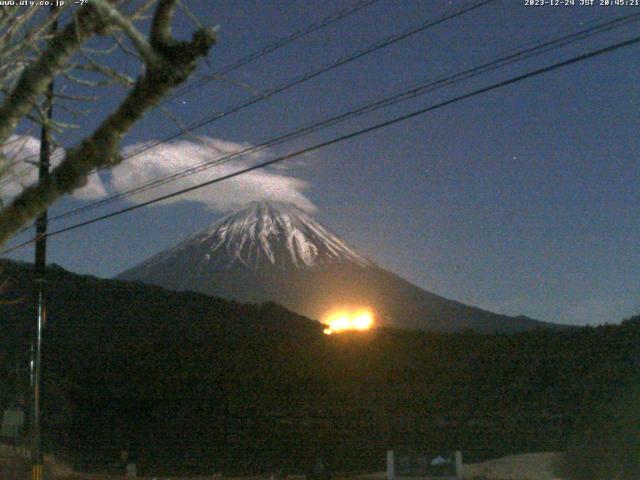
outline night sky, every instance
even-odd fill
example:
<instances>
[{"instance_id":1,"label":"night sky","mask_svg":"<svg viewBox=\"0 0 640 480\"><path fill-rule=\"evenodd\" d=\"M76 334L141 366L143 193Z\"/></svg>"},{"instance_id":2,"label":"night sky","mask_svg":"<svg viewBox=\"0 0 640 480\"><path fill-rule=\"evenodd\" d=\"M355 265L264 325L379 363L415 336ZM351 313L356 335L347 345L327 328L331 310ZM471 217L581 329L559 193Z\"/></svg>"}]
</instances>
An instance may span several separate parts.
<instances>
[{"instance_id":1,"label":"night sky","mask_svg":"<svg viewBox=\"0 0 640 480\"><path fill-rule=\"evenodd\" d=\"M640 171L638 129L640 123L639 44L497 90L303 156L262 173L204 189L193 195L140 210L49 239L49 260L76 272L109 278L204 227L243 202L265 197L294 201L314 213L318 220L384 267L436 294L501 313L527 315L541 320L579 324L613 323L640 312ZM216 148L227 150L258 143L294 128L345 111L425 81L437 79L614 17L640 12L640 7L592 6L525 6L525 0L499 0L380 50L199 129L171 145L163 145L94 180L77 198L66 198L50 209L53 215L212 156ZM168 111L187 125L230 107L247 98L410 27L475 3L470 1L379 0L369 7L165 104ZM342 0L306 1L191 0L186 2L199 22L219 26L219 41L196 75L208 75L259 49L354 3ZM639 21L626 26L364 116L269 150L249 159L137 197L139 201L384 120L637 35ZM124 140L125 149L166 136L178 128L166 114L155 109ZM93 105L94 112L82 119L83 127L95 126L123 95L116 88ZM51 225L54 229L132 204L131 198ZM176 35L186 37L195 25L183 14L175 22ZM81 132L71 131L59 139L66 147L78 140ZM10 257L32 261L33 248L25 248ZM109 64L130 70L132 63L116 55Z\"/></svg>"}]
</instances>

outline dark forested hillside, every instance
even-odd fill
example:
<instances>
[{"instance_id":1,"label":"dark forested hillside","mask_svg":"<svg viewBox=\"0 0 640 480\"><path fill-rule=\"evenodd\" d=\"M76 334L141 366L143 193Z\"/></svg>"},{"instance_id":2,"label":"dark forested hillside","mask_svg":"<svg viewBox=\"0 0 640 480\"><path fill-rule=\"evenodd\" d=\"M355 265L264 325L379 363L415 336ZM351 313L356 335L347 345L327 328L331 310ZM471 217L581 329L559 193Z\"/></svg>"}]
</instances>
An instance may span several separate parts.
<instances>
[{"instance_id":1,"label":"dark forested hillside","mask_svg":"<svg viewBox=\"0 0 640 480\"><path fill-rule=\"evenodd\" d=\"M79 276L53 267L49 272L50 315L45 338L45 427L48 449L63 454L85 469L115 469L122 449L129 451L143 473L207 472L248 473L283 468L302 472L318 454L337 471L383 469L385 450L396 446L462 449L469 460L517 452L566 448L587 419L638 381L640 327L635 321L616 326L553 331L544 330L511 335L433 334L386 329L361 334L322 335L323 326L273 304L245 305L192 293L179 293L133 283ZM30 333L35 308L29 293L29 266L5 263L3 274L9 281L3 297L21 301L0 306L1 398L4 407L15 400L16 392L27 385L25 368L16 383L16 358L26 366Z\"/></svg>"}]
</instances>

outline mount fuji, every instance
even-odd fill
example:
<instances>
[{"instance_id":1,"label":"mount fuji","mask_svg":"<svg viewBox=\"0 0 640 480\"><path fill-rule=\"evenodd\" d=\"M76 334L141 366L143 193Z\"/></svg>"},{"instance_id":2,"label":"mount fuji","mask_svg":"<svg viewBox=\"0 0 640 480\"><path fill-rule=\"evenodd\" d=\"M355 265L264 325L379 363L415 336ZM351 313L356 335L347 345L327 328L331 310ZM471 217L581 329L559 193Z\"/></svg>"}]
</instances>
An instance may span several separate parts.
<instances>
[{"instance_id":1,"label":"mount fuji","mask_svg":"<svg viewBox=\"0 0 640 480\"><path fill-rule=\"evenodd\" d=\"M380 267L313 219L310 215L292 204L276 202L252 202L244 208L223 218L204 230L189 237L177 245L156 255L117 276L122 280L139 281L181 291L189 290L246 302L275 301L298 313L320 320L331 310L337 307L365 306L375 312L378 324L411 329L452 332L468 329L481 333L513 332L554 325L524 317L513 317L497 314L450 300L424 290Z\"/></svg>"}]
</instances>

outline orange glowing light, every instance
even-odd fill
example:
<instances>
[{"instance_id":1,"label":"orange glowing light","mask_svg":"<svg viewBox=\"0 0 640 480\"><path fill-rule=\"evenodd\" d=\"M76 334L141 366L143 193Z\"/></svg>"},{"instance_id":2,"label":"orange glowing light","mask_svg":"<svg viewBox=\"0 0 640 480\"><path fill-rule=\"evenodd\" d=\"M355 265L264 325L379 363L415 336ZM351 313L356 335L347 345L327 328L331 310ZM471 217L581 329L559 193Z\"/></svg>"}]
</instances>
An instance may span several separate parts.
<instances>
[{"instance_id":1,"label":"orange glowing light","mask_svg":"<svg viewBox=\"0 0 640 480\"><path fill-rule=\"evenodd\" d=\"M359 331L369 330L374 324L374 317L372 312L369 309L361 308L360 309L350 310L341 310L332 312L325 318L324 323L329 326L324 331L325 334L330 335L337 332L354 330Z\"/></svg>"}]
</instances>

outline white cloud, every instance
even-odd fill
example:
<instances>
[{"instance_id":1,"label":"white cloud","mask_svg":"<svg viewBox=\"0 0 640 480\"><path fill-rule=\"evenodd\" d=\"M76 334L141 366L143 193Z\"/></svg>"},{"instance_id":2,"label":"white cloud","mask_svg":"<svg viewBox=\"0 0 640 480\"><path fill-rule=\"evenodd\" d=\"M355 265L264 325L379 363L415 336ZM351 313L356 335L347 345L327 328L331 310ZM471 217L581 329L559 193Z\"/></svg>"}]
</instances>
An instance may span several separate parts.
<instances>
[{"instance_id":1,"label":"white cloud","mask_svg":"<svg viewBox=\"0 0 640 480\"><path fill-rule=\"evenodd\" d=\"M110 172L109 187L115 192L122 192L154 180L224 156L248 148L250 144L241 144L202 136L196 141L184 140L156 146L127 160L113 168ZM291 202L308 211L315 211L316 207L303 193L310 185L306 182L286 174L284 169L271 169L267 168L252 171L222 182L187 193L161 202L166 204L187 200L201 203L216 211L225 211L239 207L251 201L266 199ZM222 176L224 176L253 165L265 158L263 153L249 155L181 178L149 191L137 194L129 199L134 202L139 203ZM125 149L123 154L139 151L146 144L135 144Z\"/></svg>"},{"instance_id":2,"label":"white cloud","mask_svg":"<svg viewBox=\"0 0 640 480\"><path fill-rule=\"evenodd\" d=\"M0 180L0 196L5 203L17 195L26 186L33 184L37 177L37 170L31 162L37 162L39 158L39 148L40 142L36 138L29 136L22 136L12 135L2 146L2 154L6 160L7 170L3 172L2 178Z\"/></svg>"},{"instance_id":3,"label":"white cloud","mask_svg":"<svg viewBox=\"0 0 640 480\"><path fill-rule=\"evenodd\" d=\"M40 140L30 135L12 135L2 146L2 153L5 158L9 167L0 180L0 197L4 203L8 202L21 192L24 188L35 183L38 176L38 169L36 165L39 159ZM99 196L103 196L107 193L98 175L92 175L86 185L73 193L75 197L83 199L95 198ZM65 151L61 148L56 148L51 154L51 163L54 168L62 161Z\"/></svg>"},{"instance_id":4,"label":"white cloud","mask_svg":"<svg viewBox=\"0 0 640 480\"><path fill-rule=\"evenodd\" d=\"M242 144L205 137L196 140L184 140L156 146L125 161L105 173L91 175L84 187L74 192L74 197L85 200L96 200L115 193L120 193L185 169L249 148L250 144ZM286 174L288 164L277 164L277 168L258 169L228 180L160 202L166 204L187 200L204 204L207 208L222 212L239 207L251 201L268 199L293 203L310 212L316 211L316 207L303 193L310 187L307 182ZM26 186L33 184L37 178L37 169L30 163L38 160L40 141L32 136L12 136L3 147L3 152L10 164L15 164L0 182L0 197L6 202L15 196ZM196 173L128 198L130 202L139 203L222 176L247 168L266 158L262 152L238 158L226 163ZM138 143L124 149L123 156L137 151L149 144ZM58 148L52 157L52 166L58 165L63 157L63 150Z\"/></svg>"}]
</instances>

